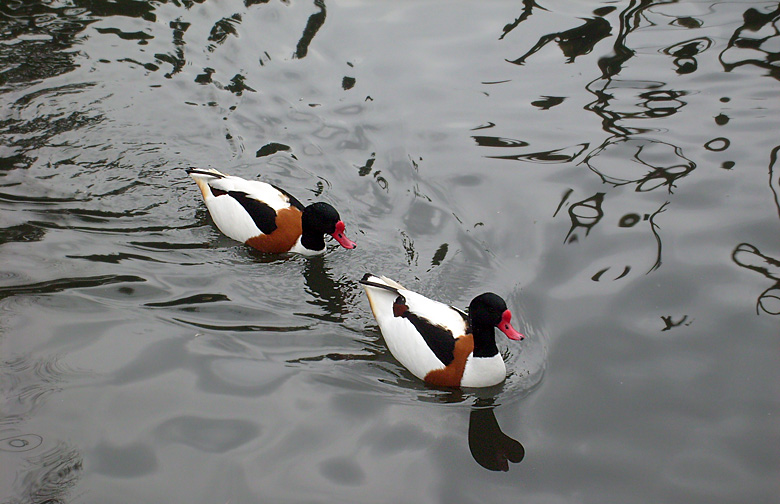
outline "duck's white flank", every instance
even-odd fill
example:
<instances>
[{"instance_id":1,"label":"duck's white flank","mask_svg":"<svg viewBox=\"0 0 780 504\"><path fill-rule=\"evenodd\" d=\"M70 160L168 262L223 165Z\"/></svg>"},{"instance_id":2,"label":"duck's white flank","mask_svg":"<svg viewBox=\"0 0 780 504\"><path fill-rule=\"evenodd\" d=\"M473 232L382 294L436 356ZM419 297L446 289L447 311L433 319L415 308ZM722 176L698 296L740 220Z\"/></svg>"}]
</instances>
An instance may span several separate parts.
<instances>
[{"instance_id":1,"label":"duck's white flank","mask_svg":"<svg viewBox=\"0 0 780 504\"><path fill-rule=\"evenodd\" d=\"M197 183L202 193L204 201L214 222L223 234L237 241L244 242L252 238L263 234L244 207L234 198L228 195L215 196L211 188L227 192L232 191L238 191L246 194L250 197L264 203L277 211L290 206L289 197L271 185L264 182L247 180L234 176L227 176L214 169L201 170L216 174L212 176L196 172L189 174ZM311 254L313 252L300 245L300 238L295 246L294 252Z\"/></svg>"},{"instance_id":2,"label":"duck's white flank","mask_svg":"<svg viewBox=\"0 0 780 504\"><path fill-rule=\"evenodd\" d=\"M400 284L385 277L370 276L369 281L397 288L398 293L369 285L364 286L372 311L379 325L389 350L399 362L417 377L424 380L426 375L432 370L444 368L444 364L439 360L409 320L405 318L394 316L393 305L398 295L403 296L410 311L419 314L424 314L425 318L451 331L455 338L466 334L466 324L462 315L452 307L403 288Z\"/></svg>"}]
</instances>

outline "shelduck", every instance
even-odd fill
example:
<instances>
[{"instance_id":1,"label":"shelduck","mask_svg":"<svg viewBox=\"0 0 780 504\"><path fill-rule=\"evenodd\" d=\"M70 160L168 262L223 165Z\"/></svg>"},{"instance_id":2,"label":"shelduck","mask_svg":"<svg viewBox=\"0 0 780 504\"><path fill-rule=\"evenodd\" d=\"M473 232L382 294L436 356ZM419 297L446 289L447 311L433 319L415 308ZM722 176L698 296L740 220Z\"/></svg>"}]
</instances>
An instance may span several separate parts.
<instances>
[{"instance_id":1,"label":"shelduck","mask_svg":"<svg viewBox=\"0 0 780 504\"><path fill-rule=\"evenodd\" d=\"M378 323L386 343L393 356L414 375L432 385L446 387L488 387L503 382L506 377L506 366L496 344L494 328L498 327L511 340L521 340L525 337L511 326L511 313L503 299L494 293L483 293L471 301L467 314L460 310L406 289L398 283L386 277L366 274L360 281L366 292L371 309Z\"/></svg>"},{"instance_id":2,"label":"shelduck","mask_svg":"<svg viewBox=\"0 0 780 504\"><path fill-rule=\"evenodd\" d=\"M223 234L263 252L276 253L291 252L312 255L324 252L325 248L324 234L331 235L343 248L352 249L357 245L345 236L345 225L336 210L328 203L318 202L305 207L294 197L282 189L261 181L252 181L224 174L214 169L188 168L187 172L195 181L199 187L208 210L214 222Z\"/></svg>"}]
</instances>

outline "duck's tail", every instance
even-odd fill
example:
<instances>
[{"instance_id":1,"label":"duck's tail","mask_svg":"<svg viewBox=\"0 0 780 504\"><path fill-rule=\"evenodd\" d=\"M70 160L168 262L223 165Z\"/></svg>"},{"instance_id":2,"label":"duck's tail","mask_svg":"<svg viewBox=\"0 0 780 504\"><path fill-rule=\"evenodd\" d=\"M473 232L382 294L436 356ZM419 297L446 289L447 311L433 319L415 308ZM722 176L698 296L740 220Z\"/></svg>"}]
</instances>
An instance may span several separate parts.
<instances>
[{"instance_id":1,"label":"duck's tail","mask_svg":"<svg viewBox=\"0 0 780 504\"><path fill-rule=\"evenodd\" d=\"M405 290L402 285L389 278L382 276L378 276L366 273L360 281L364 288L372 311L381 328L383 321L394 318L393 307L396 299L401 295L398 289Z\"/></svg>"},{"instance_id":2,"label":"duck's tail","mask_svg":"<svg viewBox=\"0 0 780 504\"><path fill-rule=\"evenodd\" d=\"M198 180L198 178L212 179L217 178L217 179L226 177L228 176L212 168L196 168L190 167L185 169L186 171L193 179Z\"/></svg>"},{"instance_id":3,"label":"duck's tail","mask_svg":"<svg viewBox=\"0 0 780 504\"><path fill-rule=\"evenodd\" d=\"M207 200L213 196L209 183L211 181L227 177L228 176L212 168L194 168L190 167L185 169L188 174L195 180L202 194L204 201Z\"/></svg>"},{"instance_id":4,"label":"duck's tail","mask_svg":"<svg viewBox=\"0 0 780 504\"><path fill-rule=\"evenodd\" d=\"M367 272L359 282L365 286L374 287L397 293L398 288L406 290L401 284L385 276L377 276Z\"/></svg>"}]
</instances>

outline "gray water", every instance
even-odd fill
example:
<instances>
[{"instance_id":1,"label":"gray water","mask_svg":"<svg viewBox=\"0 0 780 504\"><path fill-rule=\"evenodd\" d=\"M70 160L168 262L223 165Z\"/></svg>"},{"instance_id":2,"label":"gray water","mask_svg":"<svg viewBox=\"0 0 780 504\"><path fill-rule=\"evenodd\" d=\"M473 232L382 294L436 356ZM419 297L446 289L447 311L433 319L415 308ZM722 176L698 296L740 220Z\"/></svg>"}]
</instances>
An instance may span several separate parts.
<instances>
[{"instance_id":1,"label":"gray water","mask_svg":"<svg viewBox=\"0 0 780 504\"><path fill-rule=\"evenodd\" d=\"M0 368L3 398L0 428L0 502L363 503L453 502L458 503L778 503L780 456L778 345L780 329L780 4L734 1L506 2L165 1L3 0L0 7ZM487 289L506 297L525 342L498 341L510 374L504 384L480 391L428 388L399 365L387 350L357 280L367 271L387 275L424 294L463 307ZM183 167L208 167L281 185L303 202L328 201L337 208L358 248L348 252L332 243L325 256L312 258L262 255L219 234Z\"/></svg>"}]
</instances>

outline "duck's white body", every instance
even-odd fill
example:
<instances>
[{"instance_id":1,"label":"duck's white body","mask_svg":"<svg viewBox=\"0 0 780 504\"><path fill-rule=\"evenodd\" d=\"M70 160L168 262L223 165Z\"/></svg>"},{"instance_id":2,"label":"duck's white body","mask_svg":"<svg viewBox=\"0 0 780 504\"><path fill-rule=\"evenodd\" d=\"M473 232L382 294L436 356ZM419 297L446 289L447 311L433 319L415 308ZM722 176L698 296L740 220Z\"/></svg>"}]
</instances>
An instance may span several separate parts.
<instances>
[{"instance_id":1,"label":"duck's white body","mask_svg":"<svg viewBox=\"0 0 780 504\"><path fill-rule=\"evenodd\" d=\"M467 314L453 307L431 299L409 290L389 278L382 276L366 275L361 282L364 286L373 313L378 323L388 348L395 358L415 376L431 384L443 386L486 387L501 383L506 377L506 368L503 359L497 350L489 355L474 357L474 339Z\"/></svg>"}]
</instances>

